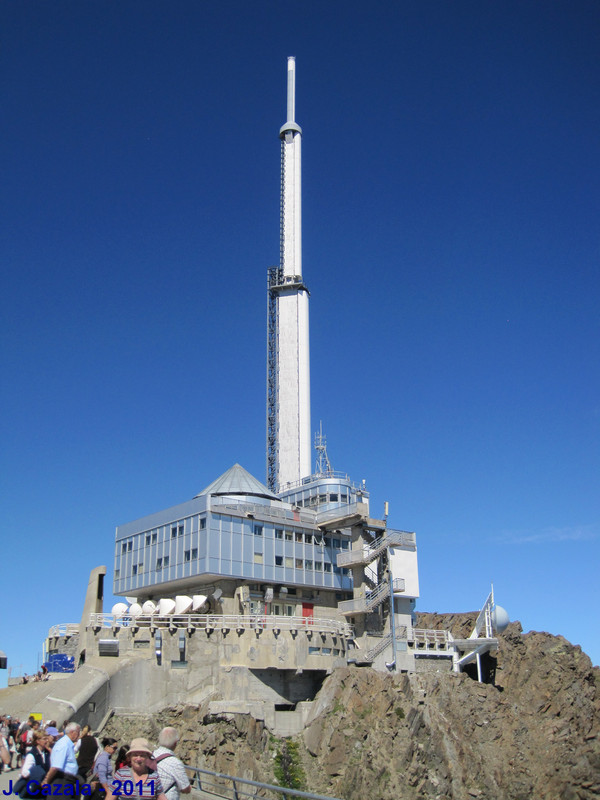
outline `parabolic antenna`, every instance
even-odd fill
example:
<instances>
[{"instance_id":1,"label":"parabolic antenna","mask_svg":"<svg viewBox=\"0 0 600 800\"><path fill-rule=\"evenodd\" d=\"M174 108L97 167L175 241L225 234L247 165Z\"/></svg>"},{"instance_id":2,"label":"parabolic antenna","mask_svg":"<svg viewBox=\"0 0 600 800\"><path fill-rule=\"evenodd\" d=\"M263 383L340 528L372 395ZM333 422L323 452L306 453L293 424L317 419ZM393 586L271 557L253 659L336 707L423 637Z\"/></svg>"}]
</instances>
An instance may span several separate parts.
<instances>
[{"instance_id":1,"label":"parabolic antenna","mask_svg":"<svg viewBox=\"0 0 600 800\"><path fill-rule=\"evenodd\" d=\"M502 607L498 605L495 605L491 613L492 626L495 632L501 633L508 627L510 620L507 611Z\"/></svg>"},{"instance_id":2,"label":"parabolic antenna","mask_svg":"<svg viewBox=\"0 0 600 800\"><path fill-rule=\"evenodd\" d=\"M133 618L137 618L136 617L142 614L142 606L136 602L135 602L130 605L128 614Z\"/></svg>"},{"instance_id":3,"label":"parabolic antenna","mask_svg":"<svg viewBox=\"0 0 600 800\"><path fill-rule=\"evenodd\" d=\"M173 614L175 609L176 604L174 599L169 598L162 598L159 600L157 612L160 616L168 616Z\"/></svg>"},{"instance_id":4,"label":"parabolic antenna","mask_svg":"<svg viewBox=\"0 0 600 800\"><path fill-rule=\"evenodd\" d=\"M111 613L117 616L122 616L127 612L128 608L127 604L122 602L117 602L119 603L114 604L111 610Z\"/></svg>"},{"instance_id":5,"label":"parabolic antenna","mask_svg":"<svg viewBox=\"0 0 600 800\"><path fill-rule=\"evenodd\" d=\"M207 596L203 595L194 595L192 605L192 611L198 611L206 604L207 600Z\"/></svg>"},{"instance_id":6,"label":"parabolic antenna","mask_svg":"<svg viewBox=\"0 0 600 800\"><path fill-rule=\"evenodd\" d=\"M126 598L125 598L128 603L131 604L137 603L137 597L132 597L126 596Z\"/></svg>"},{"instance_id":7,"label":"parabolic antenna","mask_svg":"<svg viewBox=\"0 0 600 800\"><path fill-rule=\"evenodd\" d=\"M142 608L142 613L146 615L151 615L155 613L157 609L156 610L156 605L152 600L148 600L143 603Z\"/></svg>"},{"instance_id":8,"label":"parabolic antenna","mask_svg":"<svg viewBox=\"0 0 600 800\"><path fill-rule=\"evenodd\" d=\"M175 609L174 613L178 615L187 613L191 608L193 603L192 598L188 596L184 596L180 595L175 597Z\"/></svg>"}]
</instances>

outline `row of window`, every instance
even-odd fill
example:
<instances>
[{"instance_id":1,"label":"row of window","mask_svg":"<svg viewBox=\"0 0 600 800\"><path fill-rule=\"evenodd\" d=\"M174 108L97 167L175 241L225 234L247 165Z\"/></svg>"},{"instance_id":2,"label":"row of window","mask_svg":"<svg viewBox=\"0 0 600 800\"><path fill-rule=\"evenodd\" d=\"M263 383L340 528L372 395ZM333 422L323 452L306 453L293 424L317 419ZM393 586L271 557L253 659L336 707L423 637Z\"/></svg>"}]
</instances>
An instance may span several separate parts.
<instances>
[{"instance_id":1,"label":"row of window","mask_svg":"<svg viewBox=\"0 0 600 800\"><path fill-rule=\"evenodd\" d=\"M319 572L331 573L332 569L332 564L328 562L316 561L306 559L294 558L275 555L275 566L282 566L289 568L300 570L321 571ZM337 574L349 575L349 568L340 568L333 564L333 572ZM263 554L259 552L254 552L254 564L263 564Z\"/></svg>"},{"instance_id":2,"label":"row of window","mask_svg":"<svg viewBox=\"0 0 600 800\"><path fill-rule=\"evenodd\" d=\"M184 535L184 524L178 523L171 525L171 540ZM158 531L153 531L145 534L145 544L148 545L156 544L158 541ZM133 541L131 538L130 540L123 542L121 546L121 554L132 551L133 547ZM206 529L206 518L202 516L199 520L199 529L202 530Z\"/></svg>"}]
</instances>

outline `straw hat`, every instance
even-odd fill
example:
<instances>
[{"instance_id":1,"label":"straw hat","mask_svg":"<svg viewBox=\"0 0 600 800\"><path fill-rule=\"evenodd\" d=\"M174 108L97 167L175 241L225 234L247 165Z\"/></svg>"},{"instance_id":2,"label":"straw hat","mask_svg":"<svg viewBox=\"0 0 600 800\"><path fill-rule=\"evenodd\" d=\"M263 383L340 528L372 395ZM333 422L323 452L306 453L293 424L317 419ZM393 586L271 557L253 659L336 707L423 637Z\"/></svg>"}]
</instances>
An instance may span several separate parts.
<instances>
[{"instance_id":1,"label":"straw hat","mask_svg":"<svg viewBox=\"0 0 600 800\"><path fill-rule=\"evenodd\" d=\"M136 738L131 741L130 749L126 755L130 756L135 753L141 753L146 754L149 758L153 755L147 740L144 738Z\"/></svg>"}]
</instances>

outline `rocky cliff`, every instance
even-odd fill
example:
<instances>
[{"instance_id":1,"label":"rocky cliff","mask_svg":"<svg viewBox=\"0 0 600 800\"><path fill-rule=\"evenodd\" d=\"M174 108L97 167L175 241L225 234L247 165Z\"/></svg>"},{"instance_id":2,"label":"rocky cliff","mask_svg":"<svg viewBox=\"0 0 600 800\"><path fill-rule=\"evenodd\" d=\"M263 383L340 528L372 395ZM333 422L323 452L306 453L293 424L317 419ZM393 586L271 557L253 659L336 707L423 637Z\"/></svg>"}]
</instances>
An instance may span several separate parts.
<instances>
[{"instance_id":1,"label":"rocky cliff","mask_svg":"<svg viewBox=\"0 0 600 800\"><path fill-rule=\"evenodd\" d=\"M393 676L358 667L338 670L327 678L315 700L307 726L288 753L287 745L269 734L260 723L247 716L211 717L204 708L188 707L168 710L154 718L112 719L105 733L126 738L143 734L154 740L161 726L172 723L184 733L179 752L187 763L268 782L285 781L290 770L284 768L292 762L296 786L349 799L413 800L417 798L509 800L586 800L600 797L600 669L593 668L588 657L561 637L533 632L523 635L519 623L512 623L501 639L494 685L477 683L466 675L447 672ZM458 636L469 635L474 615L431 615L420 615L420 627L448 627Z\"/></svg>"}]
</instances>

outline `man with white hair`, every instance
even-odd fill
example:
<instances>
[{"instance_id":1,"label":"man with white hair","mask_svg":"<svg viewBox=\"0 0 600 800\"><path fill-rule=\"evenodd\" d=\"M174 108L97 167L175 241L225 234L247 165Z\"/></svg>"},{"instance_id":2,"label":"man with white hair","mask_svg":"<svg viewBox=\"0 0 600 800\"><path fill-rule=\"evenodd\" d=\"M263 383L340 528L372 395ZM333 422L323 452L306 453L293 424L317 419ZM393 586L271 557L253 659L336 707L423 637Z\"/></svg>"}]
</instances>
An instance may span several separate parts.
<instances>
[{"instance_id":1,"label":"man with white hair","mask_svg":"<svg viewBox=\"0 0 600 800\"><path fill-rule=\"evenodd\" d=\"M181 794L191 793L191 786L184 766L180 759L173 752L179 740L179 735L176 729L172 727L165 727L160 733L158 739L159 747L154 751L153 756L157 764L159 775L167 800L179 800Z\"/></svg>"},{"instance_id":2,"label":"man with white hair","mask_svg":"<svg viewBox=\"0 0 600 800\"><path fill-rule=\"evenodd\" d=\"M42 786L53 783L59 783L64 786L67 784L74 784L77 780L78 764L74 748L74 743L78 740L80 732L80 725L74 722L67 724L64 730L64 735L56 743L51 751L50 768L43 781Z\"/></svg>"}]
</instances>

